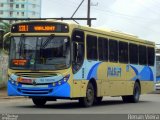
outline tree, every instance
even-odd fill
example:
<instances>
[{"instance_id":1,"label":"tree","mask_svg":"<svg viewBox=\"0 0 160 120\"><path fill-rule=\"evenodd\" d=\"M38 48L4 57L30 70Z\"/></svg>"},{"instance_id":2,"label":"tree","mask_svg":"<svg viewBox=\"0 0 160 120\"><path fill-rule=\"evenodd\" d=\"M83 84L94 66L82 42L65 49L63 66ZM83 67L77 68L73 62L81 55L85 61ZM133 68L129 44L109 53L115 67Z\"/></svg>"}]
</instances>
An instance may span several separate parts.
<instances>
[{"instance_id":1,"label":"tree","mask_svg":"<svg viewBox=\"0 0 160 120\"><path fill-rule=\"evenodd\" d=\"M3 36L4 34L9 32L10 30L10 24L9 24L6 22L0 21L0 49L2 49L3 41Z\"/></svg>"},{"instance_id":2,"label":"tree","mask_svg":"<svg viewBox=\"0 0 160 120\"><path fill-rule=\"evenodd\" d=\"M9 23L2 21L0 21L0 28L4 30L5 33L9 32L10 30L11 25Z\"/></svg>"}]
</instances>

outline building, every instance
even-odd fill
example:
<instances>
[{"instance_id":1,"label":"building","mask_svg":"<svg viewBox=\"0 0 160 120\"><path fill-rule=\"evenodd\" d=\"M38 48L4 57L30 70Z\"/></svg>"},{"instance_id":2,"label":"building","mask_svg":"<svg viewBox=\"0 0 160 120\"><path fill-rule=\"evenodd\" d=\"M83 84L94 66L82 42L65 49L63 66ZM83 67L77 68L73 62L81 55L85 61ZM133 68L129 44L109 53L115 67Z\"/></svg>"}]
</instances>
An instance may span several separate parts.
<instances>
[{"instance_id":1,"label":"building","mask_svg":"<svg viewBox=\"0 0 160 120\"><path fill-rule=\"evenodd\" d=\"M0 0L0 17L3 18L40 18L41 16L41 0ZM15 22L16 21L11 21L11 20L7 22L10 24L11 24Z\"/></svg>"}]
</instances>

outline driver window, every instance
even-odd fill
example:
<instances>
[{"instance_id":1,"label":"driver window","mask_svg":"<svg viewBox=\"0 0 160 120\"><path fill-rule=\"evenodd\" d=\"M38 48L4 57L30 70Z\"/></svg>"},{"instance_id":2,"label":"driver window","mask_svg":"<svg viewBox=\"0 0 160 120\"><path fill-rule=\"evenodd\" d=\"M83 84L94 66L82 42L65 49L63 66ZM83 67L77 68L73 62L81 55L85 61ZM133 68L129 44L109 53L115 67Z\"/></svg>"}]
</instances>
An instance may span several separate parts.
<instances>
[{"instance_id":1,"label":"driver window","mask_svg":"<svg viewBox=\"0 0 160 120\"><path fill-rule=\"evenodd\" d=\"M83 63L84 59L84 32L77 30L76 29L73 33L72 40L73 51L72 56L73 54L72 61L72 65L73 73L76 73L81 67Z\"/></svg>"}]
</instances>

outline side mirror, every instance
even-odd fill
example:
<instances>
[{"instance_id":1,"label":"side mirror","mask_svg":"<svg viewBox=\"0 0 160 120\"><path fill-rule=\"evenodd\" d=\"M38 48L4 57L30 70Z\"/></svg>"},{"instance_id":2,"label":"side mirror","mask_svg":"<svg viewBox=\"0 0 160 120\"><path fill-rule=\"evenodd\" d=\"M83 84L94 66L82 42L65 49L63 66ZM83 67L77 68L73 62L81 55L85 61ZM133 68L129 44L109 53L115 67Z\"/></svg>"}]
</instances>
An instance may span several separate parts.
<instances>
[{"instance_id":1,"label":"side mirror","mask_svg":"<svg viewBox=\"0 0 160 120\"><path fill-rule=\"evenodd\" d=\"M9 54L10 40L10 33L8 33L4 35L3 40L3 50L5 54Z\"/></svg>"},{"instance_id":2,"label":"side mirror","mask_svg":"<svg viewBox=\"0 0 160 120\"><path fill-rule=\"evenodd\" d=\"M83 54L82 56L83 52L82 54L83 50L82 44L77 43L79 42L74 42L73 45L73 58L74 62L78 62L80 60L77 60L81 58L82 60Z\"/></svg>"},{"instance_id":3,"label":"side mirror","mask_svg":"<svg viewBox=\"0 0 160 120\"><path fill-rule=\"evenodd\" d=\"M75 63L77 55L77 51L78 47L76 42L73 42L72 46L73 50L73 56L72 61L74 61Z\"/></svg>"}]
</instances>

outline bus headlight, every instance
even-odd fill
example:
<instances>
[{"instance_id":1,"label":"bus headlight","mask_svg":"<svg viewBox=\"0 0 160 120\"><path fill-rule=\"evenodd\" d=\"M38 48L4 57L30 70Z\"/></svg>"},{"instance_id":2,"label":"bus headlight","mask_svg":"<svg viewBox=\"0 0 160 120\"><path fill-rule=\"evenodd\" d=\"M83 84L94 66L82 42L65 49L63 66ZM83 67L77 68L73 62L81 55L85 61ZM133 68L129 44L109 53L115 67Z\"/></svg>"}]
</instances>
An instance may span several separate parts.
<instances>
[{"instance_id":1,"label":"bus headlight","mask_svg":"<svg viewBox=\"0 0 160 120\"><path fill-rule=\"evenodd\" d=\"M12 85L14 85L18 86L18 82L14 80L11 78L9 79Z\"/></svg>"},{"instance_id":2,"label":"bus headlight","mask_svg":"<svg viewBox=\"0 0 160 120\"><path fill-rule=\"evenodd\" d=\"M59 81L58 84L61 85L61 81Z\"/></svg>"},{"instance_id":3,"label":"bus headlight","mask_svg":"<svg viewBox=\"0 0 160 120\"><path fill-rule=\"evenodd\" d=\"M52 83L53 86L56 86L61 85L65 83L69 80L70 75L65 75L67 76L63 77L64 78L56 82Z\"/></svg>"},{"instance_id":4,"label":"bus headlight","mask_svg":"<svg viewBox=\"0 0 160 120\"><path fill-rule=\"evenodd\" d=\"M18 86L18 82L17 81L15 82L16 86Z\"/></svg>"},{"instance_id":5,"label":"bus headlight","mask_svg":"<svg viewBox=\"0 0 160 120\"><path fill-rule=\"evenodd\" d=\"M70 76L71 75L66 75L63 79L64 82L67 82Z\"/></svg>"},{"instance_id":6,"label":"bus headlight","mask_svg":"<svg viewBox=\"0 0 160 120\"><path fill-rule=\"evenodd\" d=\"M11 80L11 83L14 84L15 83L14 80Z\"/></svg>"},{"instance_id":7,"label":"bus headlight","mask_svg":"<svg viewBox=\"0 0 160 120\"><path fill-rule=\"evenodd\" d=\"M67 78L64 78L64 82L67 82Z\"/></svg>"},{"instance_id":8,"label":"bus headlight","mask_svg":"<svg viewBox=\"0 0 160 120\"><path fill-rule=\"evenodd\" d=\"M51 84L54 86L57 84L55 83Z\"/></svg>"}]
</instances>

